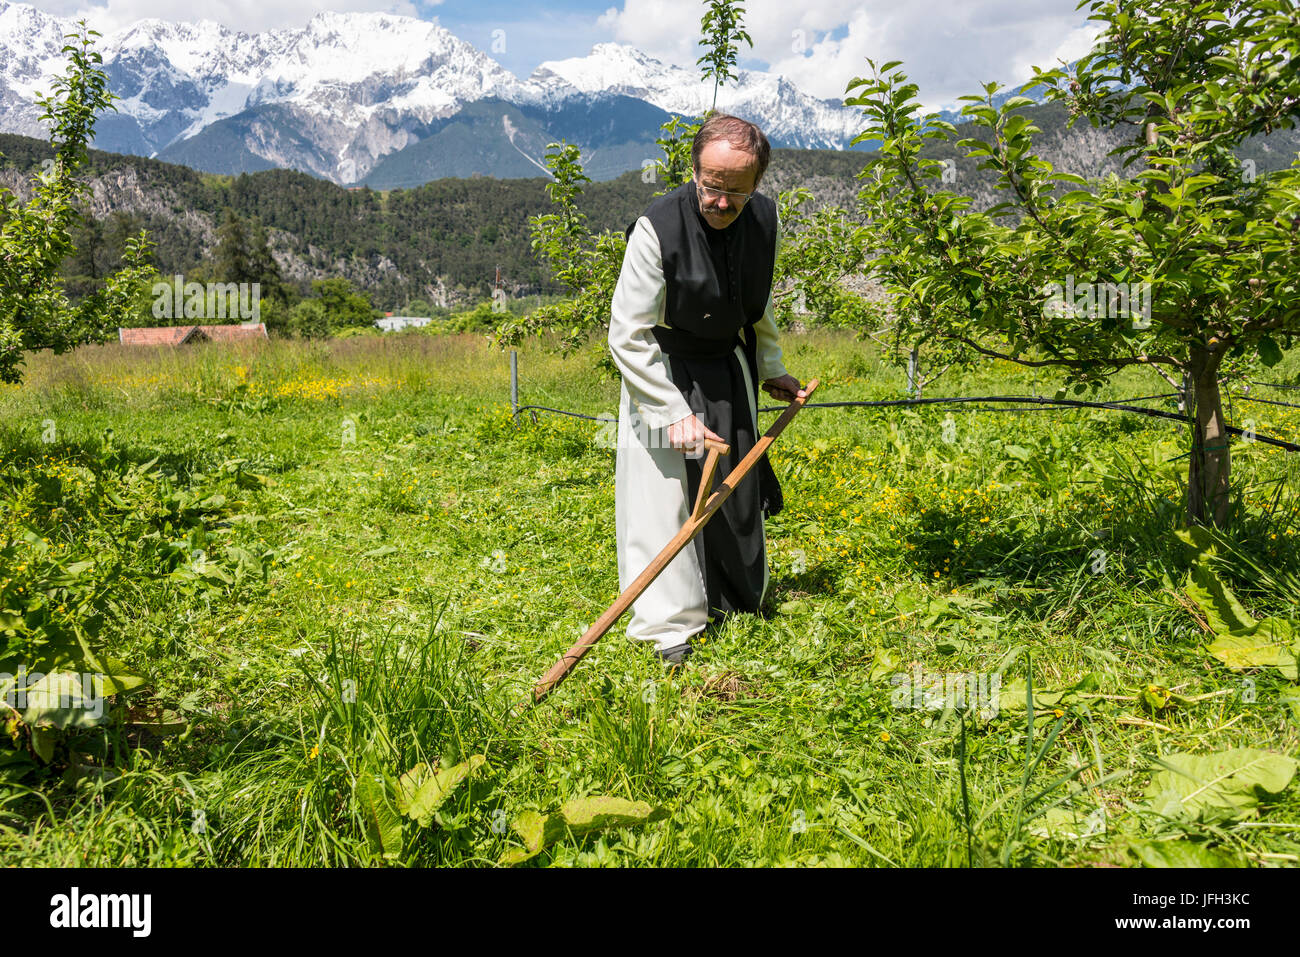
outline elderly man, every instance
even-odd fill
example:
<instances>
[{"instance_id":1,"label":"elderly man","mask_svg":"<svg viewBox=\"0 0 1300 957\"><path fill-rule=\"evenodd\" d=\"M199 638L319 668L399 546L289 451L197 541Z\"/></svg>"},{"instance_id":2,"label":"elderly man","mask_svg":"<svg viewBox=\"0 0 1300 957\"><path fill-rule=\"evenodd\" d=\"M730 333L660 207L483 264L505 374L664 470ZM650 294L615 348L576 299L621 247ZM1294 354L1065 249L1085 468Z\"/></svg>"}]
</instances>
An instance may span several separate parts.
<instances>
[{"instance_id":1,"label":"elderly man","mask_svg":"<svg viewBox=\"0 0 1300 957\"><path fill-rule=\"evenodd\" d=\"M756 190L769 161L770 147L759 127L731 115L714 114L705 121L692 143L693 180L654 200L627 232L628 243L613 300L608 346L622 374L616 468L616 529L620 590L626 589L685 523L701 482L705 438L729 443L731 453L719 460L718 476L726 476L757 442L757 381L773 398L788 401L805 394L798 379L785 371L772 308L771 287L779 237L776 203ZM652 643L667 666L681 663L690 654L690 637L734 611L758 612L768 585L764 519L782 508L781 491L765 455L697 536L633 604L628 638Z\"/></svg>"}]
</instances>

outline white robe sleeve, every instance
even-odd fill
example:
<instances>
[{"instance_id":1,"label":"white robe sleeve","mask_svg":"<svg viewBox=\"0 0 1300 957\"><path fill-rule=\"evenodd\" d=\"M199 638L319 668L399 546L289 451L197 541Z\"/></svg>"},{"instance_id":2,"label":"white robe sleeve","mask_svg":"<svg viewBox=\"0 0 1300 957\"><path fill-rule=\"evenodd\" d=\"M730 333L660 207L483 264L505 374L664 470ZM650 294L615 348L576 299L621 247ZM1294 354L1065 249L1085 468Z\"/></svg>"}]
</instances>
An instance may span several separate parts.
<instances>
[{"instance_id":1,"label":"white robe sleeve","mask_svg":"<svg viewBox=\"0 0 1300 957\"><path fill-rule=\"evenodd\" d=\"M613 360L622 374L624 384L644 423L651 429L663 428L692 414L690 407L672 380L662 350L650 330L656 325L665 325L666 291L659 241L647 217L643 216L638 219L628 242L611 305L611 317L608 340Z\"/></svg>"},{"instance_id":2,"label":"white robe sleeve","mask_svg":"<svg viewBox=\"0 0 1300 957\"><path fill-rule=\"evenodd\" d=\"M779 344L779 333L774 314L773 299L770 295L763 317L753 326L756 339L756 354L758 373L761 382L786 375L787 371L782 361L782 351ZM782 239L780 222L778 218L776 246L778 255L781 247Z\"/></svg>"}]
</instances>

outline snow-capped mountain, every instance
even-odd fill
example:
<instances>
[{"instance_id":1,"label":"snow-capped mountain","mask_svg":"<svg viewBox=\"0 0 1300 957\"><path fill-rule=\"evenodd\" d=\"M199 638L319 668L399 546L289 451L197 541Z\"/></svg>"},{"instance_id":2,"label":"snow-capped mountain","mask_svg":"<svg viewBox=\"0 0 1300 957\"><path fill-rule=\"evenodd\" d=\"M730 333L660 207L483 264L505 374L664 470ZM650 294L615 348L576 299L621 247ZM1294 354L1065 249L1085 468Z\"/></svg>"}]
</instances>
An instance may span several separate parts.
<instances>
[{"instance_id":1,"label":"snow-capped mountain","mask_svg":"<svg viewBox=\"0 0 1300 957\"><path fill-rule=\"evenodd\" d=\"M297 168L343 184L410 185L441 175L541 175L546 142L562 138L583 147L584 162L596 156L590 175L615 176L659 152L653 142L669 113L697 116L711 104L713 90L695 71L662 63L627 45L599 43L587 57L544 63L525 81L441 26L424 20L378 13L320 13L303 28L248 34L208 21L177 23L147 18L96 40L118 109L98 120L96 148L172 160L219 173L278 167ZM0 0L0 131L46 137L36 99L67 66L61 48L76 24L21 4ZM845 148L862 126L858 111L804 94L779 75L740 70L738 80L720 89L717 107L746 116L762 126L774 146Z\"/></svg>"},{"instance_id":2,"label":"snow-capped mountain","mask_svg":"<svg viewBox=\"0 0 1300 957\"><path fill-rule=\"evenodd\" d=\"M713 86L700 81L699 71L663 63L631 46L614 43L599 43L587 57L543 62L528 79L535 84L552 86L558 82L586 94L613 93L641 99L671 113L698 116L713 105ZM772 144L786 147L844 149L861 130L864 122L860 111L833 100L821 100L803 93L781 75L738 69L736 78L717 91L717 109L751 119L760 125Z\"/></svg>"}]
</instances>

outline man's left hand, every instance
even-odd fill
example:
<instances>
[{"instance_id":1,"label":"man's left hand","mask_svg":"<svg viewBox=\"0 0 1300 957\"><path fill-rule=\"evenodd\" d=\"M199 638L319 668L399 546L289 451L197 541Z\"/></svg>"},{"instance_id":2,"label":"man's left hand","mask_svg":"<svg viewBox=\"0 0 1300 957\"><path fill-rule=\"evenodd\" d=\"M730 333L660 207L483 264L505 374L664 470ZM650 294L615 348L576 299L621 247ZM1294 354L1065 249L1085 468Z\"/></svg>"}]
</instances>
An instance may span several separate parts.
<instances>
[{"instance_id":1,"label":"man's left hand","mask_svg":"<svg viewBox=\"0 0 1300 957\"><path fill-rule=\"evenodd\" d=\"M762 388L774 399L785 401L793 401L796 397L801 398L807 394L796 377L788 374L783 376L763 381Z\"/></svg>"}]
</instances>

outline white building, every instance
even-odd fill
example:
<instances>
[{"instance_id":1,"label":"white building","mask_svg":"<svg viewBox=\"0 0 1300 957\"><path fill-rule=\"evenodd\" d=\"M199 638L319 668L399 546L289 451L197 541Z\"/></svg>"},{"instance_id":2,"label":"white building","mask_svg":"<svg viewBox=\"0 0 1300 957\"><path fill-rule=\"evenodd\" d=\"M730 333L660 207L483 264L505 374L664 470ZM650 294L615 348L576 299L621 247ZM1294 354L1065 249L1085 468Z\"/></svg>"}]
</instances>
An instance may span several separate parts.
<instances>
[{"instance_id":1,"label":"white building","mask_svg":"<svg viewBox=\"0 0 1300 957\"><path fill-rule=\"evenodd\" d=\"M425 326L432 322L432 318L428 317L388 316L374 321L376 326L386 332L396 331L408 327L420 327Z\"/></svg>"}]
</instances>

